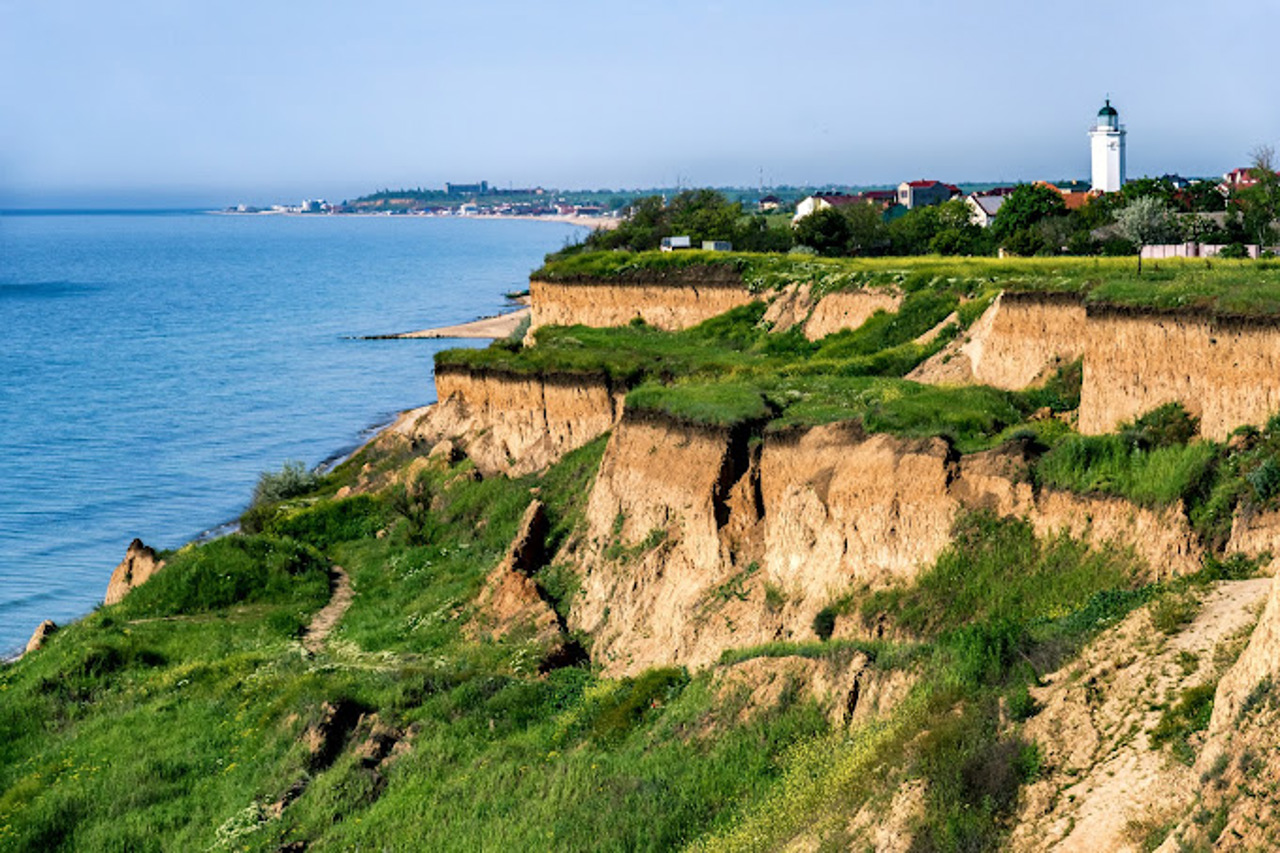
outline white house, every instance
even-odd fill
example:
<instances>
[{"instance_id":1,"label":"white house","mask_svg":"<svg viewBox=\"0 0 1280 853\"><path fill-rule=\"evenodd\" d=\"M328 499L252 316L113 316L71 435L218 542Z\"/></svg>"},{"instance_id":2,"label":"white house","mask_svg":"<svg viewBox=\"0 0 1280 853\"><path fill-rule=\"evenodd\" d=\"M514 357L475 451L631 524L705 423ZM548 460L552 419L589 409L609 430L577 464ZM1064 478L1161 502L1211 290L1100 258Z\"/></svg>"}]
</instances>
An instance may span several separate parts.
<instances>
[{"instance_id":1,"label":"white house","mask_svg":"<svg viewBox=\"0 0 1280 853\"><path fill-rule=\"evenodd\" d=\"M795 213L793 217L793 226L805 217L820 210L845 206L859 200L858 196L835 193L818 193L804 199L797 204Z\"/></svg>"},{"instance_id":2,"label":"white house","mask_svg":"<svg viewBox=\"0 0 1280 853\"><path fill-rule=\"evenodd\" d=\"M966 204L972 212L971 217L973 222L983 227L989 227L994 220L1005 199L1004 194L982 194L974 192L968 195L965 200Z\"/></svg>"}]
</instances>

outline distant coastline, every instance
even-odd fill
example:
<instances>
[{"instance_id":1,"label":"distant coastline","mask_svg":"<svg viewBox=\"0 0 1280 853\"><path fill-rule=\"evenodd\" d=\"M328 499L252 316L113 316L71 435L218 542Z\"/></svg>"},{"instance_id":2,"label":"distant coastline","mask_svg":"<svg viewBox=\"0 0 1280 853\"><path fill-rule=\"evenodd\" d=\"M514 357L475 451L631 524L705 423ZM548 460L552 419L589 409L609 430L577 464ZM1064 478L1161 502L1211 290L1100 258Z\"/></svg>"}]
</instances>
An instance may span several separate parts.
<instances>
[{"instance_id":1,"label":"distant coastline","mask_svg":"<svg viewBox=\"0 0 1280 853\"><path fill-rule=\"evenodd\" d=\"M383 211L371 212L311 213L271 209L248 211L221 209L204 211L212 214L249 217L274 216L317 218L327 216L380 218L391 217L412 217L479 220L528 221L564 224L603 230L614 230L621 220L617 217L553 214L543 215L521 214L485 214L469 215L441 214L422 212L403 213Z\"/></svg>"}]
</instances>

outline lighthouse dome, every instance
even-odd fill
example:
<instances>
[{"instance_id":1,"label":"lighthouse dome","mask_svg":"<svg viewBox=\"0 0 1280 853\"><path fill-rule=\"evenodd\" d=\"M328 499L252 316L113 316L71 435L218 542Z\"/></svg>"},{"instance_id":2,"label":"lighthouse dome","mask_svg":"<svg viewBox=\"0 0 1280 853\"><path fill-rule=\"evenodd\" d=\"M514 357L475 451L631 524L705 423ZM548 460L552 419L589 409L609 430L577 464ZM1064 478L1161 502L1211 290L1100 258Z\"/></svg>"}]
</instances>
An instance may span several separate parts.
<instances>
[{"instance_id":1,"label":"lighthouse dome","mask_svg":"<svg viewBox=\"0 0 1280 853\"><path fill-rule=\"evenodd\" d=\"M1108 127L1114 128L1118 127L1118 111L1110 105L1109 99L1107 99L1105 105L1098 112L1098 125Z\"/></svg>"}]
</instances>

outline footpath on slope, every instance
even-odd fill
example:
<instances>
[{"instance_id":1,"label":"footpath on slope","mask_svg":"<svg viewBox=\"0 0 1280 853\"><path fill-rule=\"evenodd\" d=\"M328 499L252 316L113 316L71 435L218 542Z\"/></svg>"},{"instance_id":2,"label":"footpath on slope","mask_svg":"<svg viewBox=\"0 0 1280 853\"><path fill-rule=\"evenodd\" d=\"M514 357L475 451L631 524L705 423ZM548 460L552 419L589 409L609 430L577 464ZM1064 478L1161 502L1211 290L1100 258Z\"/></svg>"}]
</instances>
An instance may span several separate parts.
<instances>
[{"instance_id":1,"label":"footpath on slope","mask_svg":"<svg viewBox=\"0 0 1280 853\"><path fill-rule=\"evenodd\" d=\"M315 615L303 634L302 643L305 649L312 655L321 651L328 636L350 606L354 596L349 576L342 567L334 565L331 570L332 591L330 601Z\"/></svg>"}]
</instances>

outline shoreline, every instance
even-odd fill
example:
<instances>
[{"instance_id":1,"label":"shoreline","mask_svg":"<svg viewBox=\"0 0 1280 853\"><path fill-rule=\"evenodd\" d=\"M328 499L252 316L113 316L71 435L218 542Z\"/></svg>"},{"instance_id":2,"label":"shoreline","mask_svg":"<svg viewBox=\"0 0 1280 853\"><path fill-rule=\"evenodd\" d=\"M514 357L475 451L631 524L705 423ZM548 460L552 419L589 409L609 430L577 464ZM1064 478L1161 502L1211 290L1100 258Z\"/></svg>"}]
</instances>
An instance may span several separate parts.
<instances>
[{"instance_id":1,"label":"shoreline","mask_svg":"<svg viewBox=\"0 0 1280 853\"><path fill-rule=\"evenodd\" d=\"M254 217L263 216L282 216L316 218L331 217L406 217L472 220L548 222L590 228L594 230L612 230L618 227L621 220L615 217L569 215L555 214L543 215L521 214L483 214L467 215L380 211L363 211L332 213L304 213L296 211L276 210L242 211L221 209L203 211L213 215Z\"/></svg>"},{"instance_id":2,"label":"shoreline","mask_svg":"<svg viewBox=\"0 0 1280 853\"><path fill-rule=\"evenodd\" d=\"M513 299L520 305L512 310L464 323L393 334L361 336L352 336L354 340L438 339L448 338L467 339L498 339L510 336L530 314L528 295ZM410 413L419 412L435 403L428 403L397 411L387 419L381 419L361 430L354 441L331 453L313 469L319 472L327 473L348 460L385 434L394 431ZM239 515L200 531L178 547L194 544L202 544L240 531ZM22 641L12 649L0 649L0 667L10 665L21 659L25 652L26 641ZM61 624L60 628L75 622L92 612L92 609L78 617Z\"/></svg>"}]
</instances>

